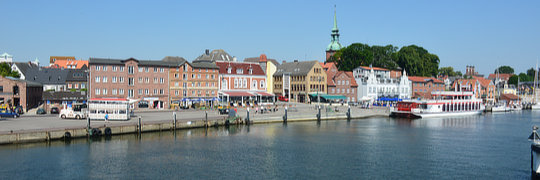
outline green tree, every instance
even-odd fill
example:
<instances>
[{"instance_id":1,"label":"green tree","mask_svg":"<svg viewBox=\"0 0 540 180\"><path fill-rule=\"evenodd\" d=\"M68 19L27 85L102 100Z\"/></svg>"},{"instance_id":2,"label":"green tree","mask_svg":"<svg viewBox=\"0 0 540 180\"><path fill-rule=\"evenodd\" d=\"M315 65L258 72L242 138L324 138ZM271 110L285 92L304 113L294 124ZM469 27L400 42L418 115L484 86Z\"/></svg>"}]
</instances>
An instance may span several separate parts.
<instances>
[{"instance_id":1,"label":"green tree","mask_svg":"<svg viewBox=\"0 0 540 180\"><path fill-rule=\"evenodd\" d=\"M508 66L501 66L495 70L494 73L497 73L497 69L498 71L498 73L504 74L514 74L514 69L512 67Z\"/></svg>"},{"instance_id":2,"label":"green tree","mask_svg":"<svg viewBox=\"0 0 540 180\"><path fill-rule=\"evenodd\" d=\"M535 72L534 68L531 68L527 70L527 75L533 78L535 77Z\"/></svg>"},{"instance_id":3,"label":"green tree","mask_svg":"<svg viewBox=\"0 0 540 180\"><path fill-rule=\"evenodd\" d=\"M463 75L461 71L457 71L455 72L457 76L462 77Z\"/></svg>"},{"instance_id":4,"label":"green tree","mask_svg":"<svg viewBox=\"0 0 540 180\"><path fill-rule=\"evenodd\" d=\"M403 68L412 76L436 76L438 73L438 68L440 60L437 55L429 53L428 51L421 47L413 45L403 47L397 52L396 59L397 64L402 68Z\"/></svg>"},{"instance_id":5,"label":"green tree","mask_svg":"<svg viewBox=\"0 0 540 180\"><path fill-rule=\"evenodd\" d=\"M508 84L512 84L516 85L516 88L518 84L518 80L519 76L515 75L513 75L509 78L508 83Z\"/></svg>"},{"instance_id":6,"label":"green tree","mask_svg":"<svg viewBox=\"0 0 540 180\"><path fill-rule=\"evenodd\" d=\"M336 62L336 64L340 70L345 71L351 71L355 68L359 66L367 66L373 63L373 53L370 46L366 44L359 43L355 43L336 52L332 57L330 61Z\"/></svg>"},{"instance_id":7,"label":"green tree","mask_svg":"<svg viewBox=\"0 0 540 180\"><path fill-rule=\"evenodd\" d=\"M0 76L4 77L9 76L7 77L12 77L19 78L20 76L18 72L17 71L13 71L10 66L9 64L4 62L5 63L0 63Z\"/></svg>"},{"instance_id":8,"label":"green tree","mask_svg":"<svg viewBox=\"0 0 540 180\"><path fill-rule=\"evenodd\" d=\"M439 75L450 76L455 76L457 75L456 71L455 73L453 67L449 67L451 66L447 67L443 67L439 68Z\"/></svg>"},{"instance_id":9,"label":"green tree","mask_svg":"<svg viewBox=\"0 0 540 180\"><path fill-rule=\"evenodd\" d=\"M531 77L524 73L521 73L517 76L519 77L519 81L523 82L528 81L533 81L534 77Z\"/></svg>"},{"instance_id":10,"label":"green tree","mask_svg":"<svg viewBox=\"0 0 540 180\"><path fill-rule=\"evenodd\" d=\"M373 54L373 58L372 65L376 67L380 67L390 69L396 69L398 66L394 59L394 54L397 52L398 48L391 45L383 46L379 46L375 45L371 47Z\"/></svg>"}]
</instances>

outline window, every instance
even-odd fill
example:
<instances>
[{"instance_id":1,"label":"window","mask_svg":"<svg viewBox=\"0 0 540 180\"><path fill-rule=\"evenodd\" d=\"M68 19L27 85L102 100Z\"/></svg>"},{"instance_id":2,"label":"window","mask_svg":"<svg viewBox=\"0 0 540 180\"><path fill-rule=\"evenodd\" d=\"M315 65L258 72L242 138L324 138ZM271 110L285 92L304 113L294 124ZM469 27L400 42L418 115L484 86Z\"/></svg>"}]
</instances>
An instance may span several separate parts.
<instances>
[{"instance_id":1,"label":"window","mask_svg":"<svg viewBox=\"0 0 540 180\"><path fill-rule=\"evenodd\" d=\"M79 84L77 83L75 83L74 86L74 88L78 89L79 88Z\"/></svg>"},{"instance_id":2,"label":"window","mask_svg":"<svg viewBox=\"0 0 540 180\"><path fill-rule=\"evenodd\" d=\"M340 89L337 89L337 93L340 93Z\"/></svg>"},{"instance_id":3,"label":"window","mask_svg":"<svg viewBox=\"0 0 540 180\"><path fill-rule=\"evenodd\" d=\"M211 75L211 78L214 79L215 78L214 75Z\"/></svg>"},{"instance_id":4,"label":"window","mask_svg":"<svg viewBox=\"0 0 540 180\"><path fill-rule=\"evenodd\" d=\"M262 80L260 82L260 88L265 88L265 82L266 81Z\"/></svg>"},{"instance_id":5,"label":"window","mask_svg":"<svg viewBox=\"0 0 540 180\"><path fill-rule=\"evenodd\" d=\"M174 75L174 78L178 78L179 76L178 72L177 74L176 72Z\"/></svg>"},{"instance_id":6,"label":"window","mask_svg":"<svg viewBox=\"0 0 540 180\"><path fill-rule=\"evenodd\" d=\"M67 85L70 90L72 88L72 84L70 83L67 84Z\"/></svg>"},{"instance_id":7,"label":"window","mask_svg":"<svg viewBox=\"0 0 540 180\"><path fill-rule=\"evenodd\" d=\"M105 75L103 78L103 83L107 83L108 79Z\"/></svg>"},{"instance_id":8,"label":"window","mask_svg":"<svg viewBox=\"0 0 540 180\"><path fill-rule=\"evenodd\" d=\"M230 74L232 72L232 68L230 66L227 70L228 73Z\"/></svg>"},{"instance_id":9,"label":"window","mask_svg":"<svg viewBox=\"0 0 540 180\"><path fill-rule=\"evenodd\" d=\"M106 88L104 88L103 91L103 95L107 95L108 93Z\"/></svg>"},{"instance_id":10,"label":"window","mask_svg":"<svg viewBox=\"0 0 540 180\"><path fill-rule=\"evenodd\" d=\"M143 89L138 89L138 94L141 95L143 94Z\"/></svg>"},{"instance_id":11,"label":"window","mask_svg":"<svg viewBox=\"0 0 540 180\"><path fill-rule=\"evenodd\" d=\"M95 89L95 94L98 95L100 95L100 89L98 88Z\"/></svg>"},{"instance_id":12,"label":"window","mask_svg":"<svg viewBox=\"0 0 540 180\"><path fill-rule=\"evenodd\" d=\"M227 82L224 78L222 81L222 87L220 88L225 89L227 89L228 88L227 83Z\"/></svg>"},{"instance_id":13,"label":"window","mask_svg":"<svg viewBox=\"0 0 540 180\"><path fill-rule=\"evenodd\" d=\"M157 92L157 89L154 89L153 94L157 94L158 90Z\"/></svg>"},{"instance_id":14,"label":"window","mask_svg":"<svg viewBox=\"0 0 540 180\"><path fill-rule=\"evenodd\" d=\"M107 71L107 66L103 66L103 71Z\"/></svg>"},{"instance_id":15,"label":"window","mask_svg":"<svg viewBox=\"0 0 540 180\"><path fill-rule=\"evenodd\" d=\"M112 83L116 83L117 82L117 78L118 77L114 76L112 78Z\"/></svg>"},{"instance_id":16,"label":"window","mask_svg":"<svg viewBox=\"0 0 540 180\"><path fill-rule=\"evenodd\" d=\"M133 97L134 96L134 92L133 89L129 89L128 92L128 97Z\"/></svg>"},{"instance_id":17,"label":"window","mask_svg":"<svg viewBox=\"0 0 540 180\"><path fill-rule=\"evenodd\" d=\"M243 74L243 69L239 68L236 70L237 74Z\"/></svg>"},{"instance_id":18,"label":"window","mask_svg":"<svg viewBox=\"0 0 540 180\"><path fill-rule=\"evenodd\" d=\"M143 72L143 67L139 67L138 70L139 72Z\"/></svg>"},{"instance_id":19,"label":"window","mask_svg":"<svg viewBox=\"0 0 540 180\"><path fill-rule=\"evenodd\" d=\"M141 77L139 77L138 80L139 83L143 83L143 78Z\"/></svg>"},{"instance_id":20,"label":"window","mask_svg":"<svg viewBox=\"0 0 540 180\"><path fill-rule=\"evenodd\" d=\"M201 79L201 74L198 74L197 77L199 79Z\"/></svg>"},{"instance_id":21,"label":"window","mask_svg":"<svg viewBox=\"0 0 540 180\"><path fill-rule=\"evenodd\" d=\"M191 79L194 79L195 78L195 74L191 74Z\"/></svg>"},{"instance_id":22,"label":"window","mask_svg":"<svg viewBox=\"0 0 540 180\"><path fill-rule=\"evenodd\" d=\"M160 78L160 83L163 84L164 82L164 78Z\"/></svg>"},{"instance_id":23,"label":"window","mask_svg":"<svg viewBox=\"0 0 540 180\"><path fill-rule=\"evenodd\" d=\"M119 81L120 83L124 83L124 77L119 77Z\"/></svg>"},{"instance_id":24,"label":"window","mask_svg":"<svg viewBox=\"0 0 540 180\"><path fill-rule=\"evenodd\" d=\"M95 66L95 70L98 71L100 71L100 66Z\"/></svg>"},{"instance_id":25,"label":"window","mask_svg":"<svg viewBox=\"0 0 540 180\"><path fill-rule=\"evenodd\" d=\"M187 74L184 73L183 76L183 80L187 80Z\"/></svg>"},{"instance_id":26,"label":"window","mask_svg":"<svg viewBox=\"0 0 540 180\"><path fill-rule=\"evenodd\" d=\"M134 67L132 66L128 66L128 74L134 74Z\"/></svg>"},{"instance_id":27,"label":"window","mask_svg":"<svg viewBox=\"0 0 540 180\"><path fill-rule=\"evenodd\" d=\"M115 72L117 71L118 67L119 66L112 66L112 71Z\"/></svg>"},{"instance_id":28,"label":"window","mask_svg":"<svg viewBox=\"0 0 540 180\"><path fill-rule=\"evenodd\" d=\"M164 68L160 68L160 72L164 72Z\"/></svg>"},{"instance_id":29,"label":"window","mask_svg":"<svg viewBox=\"0 0 540 180\"><path fill-rule=\"evenodd\" d=\"M124 66L120 66L120 72L124 72Z\"/></svg>"},{"instance_id":30,"label":"window","mask_svg":"<svg viewBox=\"0 0 540 180\"><path fill-rule=\"evenodd\" d=\"M149 78L147 77L145 77L145 83L149 83Z\"/></svg>"},{"instance_id":31,"label":"window","mask_svg":"<svg viewBox=\"0 0 540 180\"><path fill-rule=\"evenodd\" d=\"M187 91L185 90L183 90L183 96L187 96Z\"/></svg>"},{"instance_id":32,"label":"window","mask_svg":"<svg viewBox=\"0 0 540 180\"><path fill-rule=\"evenodd\" d=\"M124 94L124 89L119 89L119 94L122 95Z\"/></svg>"},{"instance_id":33,"label":"window","mask_svg":"<svg viewBox=\"0 0 540 180\"><path fill-rule=\"evenodd\" d=\"M206 75L206 79L209 79L209 75L207 73Z\"/></svg>"},{"instance_id":34,"label":"window","mask_svg":"<svg viewBox=\"0 0 540 180\"><path fill-rule=\"evenodd\" d=\"M98 76L95 77L95 82L98 83L100 82L100 77Z\"/></svg>"},{"instance_id":35,"label":"window","mask_svg":"<svg viewBox=\"0 0 540 180\"><path fill-rule=\"evenodd\" d=\"M187 72L187 65L183 65L183 71L186 72Z\"/></svg>"},{"instance_id":36,"label":"window","mask_svg":"<svg viewBox=\"0 0 540 180\"><path fill-rule=\"evenodd\" d=\"M335 93L335 89L333 87L331 90L332 93Z\"/></svg>"},{"instance_id":37,"label":"window","mask_svg":"<svg viewBox=\"0 0 540 180\"><path fill-rule=\"evenodd\" d=\"M187 87L187 83L185 81L183 84L184 89L185 88Z\"/></svg>"},{"instance_id":38,"label":"window","mask_svg":"<svg viewBox=\"0 0 540 180\"><path fill-rule=\"evenodd\" d=\"M117 94L117 89L112 89L112 95L116 95ZM113 66L114 67L114 66ZM114 69L114 68L113 68Z\"/></svg>"},{"instance_id":39,"label":"window","mask_svg":"<svg viewBox=\"0 0 540 180\"><path fill-rule=\"evenodd\" d=\"M238 79L235 78L234 81L234 88L238 88Z\"/></svg>"},{"instance_id":40,"label":"window","mask_svg":"<svg viewBox=\"0 0 540 180\"><path fill-rule=\"evenodd\" d=\"M257 87L257 82L258 81L254 80L252 82L252 89L256 89Z\"/></svg>"},{"instance_id":41,"label":"window","mask_svg":"<svg viewBox=\"0 0 540 180\"><path fill-rule=\"evenodd\" d=\"M159 92L159 94L164 94L164 89L160 89Z\"/></svg>"},{"instance_id":42,"label":"window","mask_svg":"<svg viewBox=\"0 0 540 180\"><path fill-rule=\"evenodd\" d=\"M134 78L130 77L129 79L128 77L128 85L130 86L134 86Z\"/></svg>"},{"instance_id":43,"label":"window","mask_svg":"<svg viewBox=\"0 0 540 180\"><path fill-rule=\"evenodd\" d=\"M156 77L154 77L154 82L153 80L154 83L158 83L158 78Z\"/></svg>"},{"instance_id":44,"label":"window","mask_svg":"<svg viewBox=\"0 0 540 180\"><path fill-rule=\"evenodd\" d=\"M177 90L175 90L175 95L178 96L179 95L179 91Z\"/></svg>"},{"instance_id":45,"label":"window","mask_svg":"<svg viewBox=\"0 0 540 180\"><path fill-rule=\"evenodd\" d=\"M158 72L158 68L156 67L154 67L154 72Z\"/></svg>"},{"instance_id":46,"label":"window","mask_svg":"<svg viewBox=\"0 0 540 180\"><path fill-rule=\"evenodd\" d=\"M144 67L145 71L145 72L149 72L149 67Z\"/></svg>"},{"instance_id":47,"label":"window","mask_svg":"<svg viewBox=\"0 0 540 180\"><path fill-rule=\"evenodd\" d=\"M86 84L85 83L81 83L81 88L86 88Z\"/></svg>"},{"instance_id":48,"label":"window","mask_svg":"<svg viewBox=\"0 0 540 180\"><path fill-rule=\"evenodd\" d=\"M243 79L243 86L241 87L246 88L247 88L247 79Z\"/></svg>"},{"instance_id":49,"label":"window","mask_svg":"<svg viewBox=\"0 0 540 180\"><path fill-rule=\"evenodd\" d=\"M145 89L145 94L148 95L149 93L149 89Z\"/></svg>"}]
</instances>

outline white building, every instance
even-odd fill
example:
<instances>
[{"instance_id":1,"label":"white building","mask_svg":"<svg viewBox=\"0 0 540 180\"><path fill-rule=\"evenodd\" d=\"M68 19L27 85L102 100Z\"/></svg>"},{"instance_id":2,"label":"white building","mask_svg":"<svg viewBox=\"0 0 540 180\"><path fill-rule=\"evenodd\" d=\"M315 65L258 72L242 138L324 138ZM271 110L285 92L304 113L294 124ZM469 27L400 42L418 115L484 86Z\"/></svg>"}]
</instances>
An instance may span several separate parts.
<instances>
[{"instance_id":1,"label":"white building","mask_svg":"<svg viewBox=\"0 0 540 180\"><path fill-rule=\"evenodd\" d=\"M0 55L0 63L5 62L9 63L13 62L13 58L11 54L10 56L8 53L2 53L4 54Z\"/></svg>"},{"instance_id":2,"label":"white building","mask_svg":"<svg viewBox=\"0 0 540 180\"><path fill-rule=\"evenodd\" d=\"M405 71L403 71L403 75L399 77L391 77L391 71L386 69L374 67L367 67L361 66L353 69L353 74L358 85L358 100L369 100L373 101L382 98L390 98L411 99L411 83L408 78Z\"/></svg>"}]
</instances>

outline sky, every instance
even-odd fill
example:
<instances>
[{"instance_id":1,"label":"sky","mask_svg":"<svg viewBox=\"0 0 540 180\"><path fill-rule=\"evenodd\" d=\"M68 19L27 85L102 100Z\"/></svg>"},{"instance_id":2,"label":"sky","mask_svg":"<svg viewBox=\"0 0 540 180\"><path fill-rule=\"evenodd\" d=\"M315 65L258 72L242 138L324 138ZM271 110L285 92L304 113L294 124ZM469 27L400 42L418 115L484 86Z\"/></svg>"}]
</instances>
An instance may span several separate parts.
<instances>
[{"instance_id":1,"label":"sky","mask_svg":"<svg viewBox=\"0 0 540 180\"><path fill-rule=\"evenodd\" d=\"M0 0L2 26L0 30L0 53L6 52L13 55L14 61L30 61L38 58L42 65L48 65L49 56L75 56L78 60L92 57L125 59L130 58L159 60L166 56L181 56L191 61L209 49L222 49L241 60L248 57L257 57L264 52L270 58L289 61L296 60L315 60L324 61L326 47L330 42L334 11L336 5L341 44L347 46L353 43L365 43L371 45L392 45L400 47L414 44L423 47L440 58L440 67L450 66L465 73L465 65L473 65L479 73L487 75L499 66L509 65L519 73L535 66L540 54L540 1L536 0L462 0L442 1L422 0L400 1L389 0L383 1L326 1L322 0L290 1L275 0L269 1L163 1L79 0L54 1Z\"/></svg>"}]
</instances>

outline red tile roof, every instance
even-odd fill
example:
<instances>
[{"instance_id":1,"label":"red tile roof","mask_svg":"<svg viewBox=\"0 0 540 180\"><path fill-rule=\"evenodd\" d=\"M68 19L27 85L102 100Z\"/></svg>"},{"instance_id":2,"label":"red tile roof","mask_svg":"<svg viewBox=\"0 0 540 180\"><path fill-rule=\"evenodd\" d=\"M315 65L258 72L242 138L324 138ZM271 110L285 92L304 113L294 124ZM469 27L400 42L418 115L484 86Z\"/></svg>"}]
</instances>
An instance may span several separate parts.
<instances>
[{"instance_id":1,"label":"red tile roof","mask_svg":"<svg viewBox=\"0 0 540 180\"><path fill-rule=\"evenodd\" d=\"M512 94L501 94L501 98L500 96L501 99L510 100L517 100L521 99L516 95Z\"/></svg>"},{"instance_id":2,"label":"red tile roof","mask_svg":"<svg viewBox=\"0 0 540 180\"><path fill-rule=\"evenodd\" d=\"M444 82L440 80L433 77L429 77L413 76L409 76L408 79L413 82L426 82L430 80L431 80L435 83L442 83Z\"/></svg>"},{"instance_id":3,"label":"red tile roof","mask_svg":"<svg viewBox=\"0 0 540 180\"><path fill-rule=\"evenodd\" d=\"M498 75L500 79L509 80L510 77L514 75L512 74L500 74ZM497 75L498 74L489 74L488 79L492 79L490 80L496 79Z\"/></svg>"},{"instance_id":4,"label":"red tile roof","mask_svg":"<svg viewBox=\"0 0 540 180\"><path fill-rule=\"evenodd\" d=\"M259 64L251 63L231 62L216 62L216 64L219 68L219 74L238 74L236 70L239 69L243 69L243 73L241 74L246 75L261 75L265 76L265 74ZM228 73L227 68L230 66L232 68L231 73ZM253 73L251 74L249 74L249 72L248 70L251 66Z\"/></svg>"},{"instance_id":5,"label":"red tile roof","mask_svg":"<svg viewBox=\"0 0 540 180\"><path fill-rule=\"evenodd\" d=\"M335 66L335 63L333 62L329 62L325 63L320 63L320 64L323 68L324 69L329 69L333 66Z\"/></svg>"},{"instance_id":6,"label":"red tile roof","mask_svg":"<svg viewBox=\"0 0 540 180\"><path fill-rule=\"evenodd\" d=\"M492 81L488 79L486 79L482 77L478 77L474 76L473 78L478 80L480 83L482 87L488 87Z\"/></svg>"},{"instance_id":7,"label":"red tile roof","mask_svg":"<svg viewBox=\"0 0 540 180\"><path fill-rule=\"evenodd\" d=\"M68 68L68 66L75 66L76 69L78 69L82 68L85 64L88 68L88 60L70 60L62 59L58 59L53 63L55 64L51 64L51 67L66 68Z\"/></svg>"},{"instance_id":8,"label":"red tile roof","mask_svg":"<svg viewBox=\"0 0 540 180\"><path fill-rule=\"evenodd\" d=\"M327 85L330 86L335 86L334 79L334 78L340 76L338 75L344 74L348 76L349 77L350 85L350 86L355 87L359 86L358 85L355 80L352 72L350 71L338 71L335 75L331 77L327 77L328 80Z\"/></svg>"}]
</instances>

